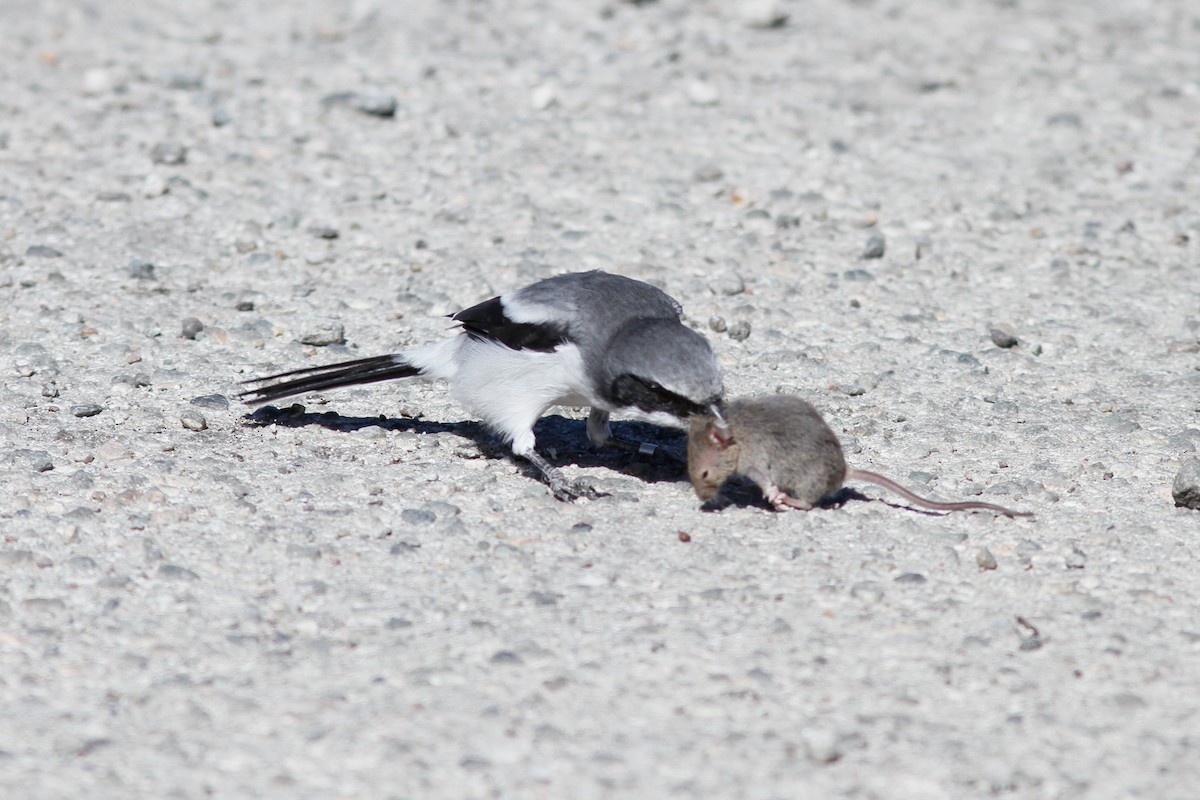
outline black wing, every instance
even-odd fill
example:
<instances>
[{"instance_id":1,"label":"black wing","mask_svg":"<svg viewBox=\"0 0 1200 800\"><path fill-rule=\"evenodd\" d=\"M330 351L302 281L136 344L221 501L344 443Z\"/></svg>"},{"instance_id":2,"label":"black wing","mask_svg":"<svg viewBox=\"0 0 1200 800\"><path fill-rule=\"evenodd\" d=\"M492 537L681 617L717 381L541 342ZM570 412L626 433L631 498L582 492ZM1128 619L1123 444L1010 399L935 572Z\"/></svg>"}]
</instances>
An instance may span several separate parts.
<instances>
[{"instance_id":1,"label":"black wing","mask_svg":"<svg viewBox=\"0 0 1200 800\"><path fill-rule=\"evenodd\" d=\"M526 323L514 321L507 316L501 297L495 297L474 306L451 315L452 319L460 323L467 333L478 338L494 341L516 350L530 350L549 353L569 339L567 324L558 322Z\"/></svg>"}]
</instances>

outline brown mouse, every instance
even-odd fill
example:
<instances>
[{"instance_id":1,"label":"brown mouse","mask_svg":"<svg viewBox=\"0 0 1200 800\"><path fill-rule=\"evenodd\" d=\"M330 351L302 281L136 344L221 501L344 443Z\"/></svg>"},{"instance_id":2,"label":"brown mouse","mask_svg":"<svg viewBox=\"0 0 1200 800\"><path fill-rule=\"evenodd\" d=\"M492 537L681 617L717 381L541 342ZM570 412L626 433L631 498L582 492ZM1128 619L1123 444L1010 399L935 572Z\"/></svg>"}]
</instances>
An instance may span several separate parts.
<instances>
[{"instance_id":1,"label":"brown mouse","mask_svg":"<svg viewBox=\"0 0 1200 800\"><path fill-rule=\"evenodd\" d=\"M866 481L891 490L917 506L937 511L990 510L1012 517L1033 515L978 501L942 502L925 499L880 474L847 467L840 442L815 407L798 397L787 394L730 400L722 411L723 419L712 415L694 416L690 422L688 441L688 474L698 497L705 502L715 497L726 480L735 474L743 475L758 484L767 500L778 510L793 508L807 510L823 498L838 490L846 480Z\"/></svg>"}]
</instances>

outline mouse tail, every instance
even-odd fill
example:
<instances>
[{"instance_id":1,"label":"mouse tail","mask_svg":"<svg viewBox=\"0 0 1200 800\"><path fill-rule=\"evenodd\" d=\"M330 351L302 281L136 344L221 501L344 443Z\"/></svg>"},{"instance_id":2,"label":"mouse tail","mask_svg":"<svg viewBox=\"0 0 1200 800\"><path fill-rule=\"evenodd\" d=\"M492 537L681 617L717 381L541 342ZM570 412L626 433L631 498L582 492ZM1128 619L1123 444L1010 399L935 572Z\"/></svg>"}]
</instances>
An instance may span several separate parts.
<instances>
[{"instance_id":1,"label":"mouse tail","mask_svg":"<svg viewBox=\"0 0 1200 800\"><path fill-rule=\"evenodd\" d=\"M1011 517L1033 517L1031 512L1019 512L997 505L980 501L967 501L945 502L931 500L920 496L905 487L886 477L874 472L857 469L847 469L846 480L858 480L875 484L889 490L916 505L931 510L949 512L967 510L989 510Z\"/></svg>"}]
</instances>

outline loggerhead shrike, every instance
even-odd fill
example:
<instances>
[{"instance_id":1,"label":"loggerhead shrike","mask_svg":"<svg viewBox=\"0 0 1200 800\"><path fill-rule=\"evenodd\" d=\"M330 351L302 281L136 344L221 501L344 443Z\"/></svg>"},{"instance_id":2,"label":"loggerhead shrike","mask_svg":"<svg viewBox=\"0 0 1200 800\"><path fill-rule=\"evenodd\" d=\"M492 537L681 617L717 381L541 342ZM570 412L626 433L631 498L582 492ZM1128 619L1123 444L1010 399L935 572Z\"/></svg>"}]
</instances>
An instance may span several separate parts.
<instances>
[{"instance_id":1,"label":"loggerhead shrike","mask_svg":"<svg viewBox=\"0 0 1200 800\"><path fill-rule=\"evenodd\" d=\"M553 276L450 315L463 329L457 336L403 352L284 372L245 382L261 384L238 395L246 402L256 404L303 393L409 377L448 380L454 399L509 441L514 454L534 463L560 501L596 495L585 482L572 482L535 451L534 423L554 405L591 406L586 431L593 444L613 441L608 422L610 413L621 412L651 423L682 427L691 415L719 412L723 391L719 365L707 340L681 323L682 306L663 291L643 282L597 270Z\"/></svg>"}]
</instances>

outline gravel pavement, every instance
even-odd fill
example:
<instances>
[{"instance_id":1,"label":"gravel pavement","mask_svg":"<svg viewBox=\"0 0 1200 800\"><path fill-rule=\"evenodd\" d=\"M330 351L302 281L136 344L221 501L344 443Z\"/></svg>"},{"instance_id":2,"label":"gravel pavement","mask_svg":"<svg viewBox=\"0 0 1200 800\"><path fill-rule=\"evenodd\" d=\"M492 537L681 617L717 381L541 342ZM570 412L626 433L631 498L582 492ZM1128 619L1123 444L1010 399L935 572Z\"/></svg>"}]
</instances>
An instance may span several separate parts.
<instances>
[{"instance_id":1,"label":"gravel pavement","mask_svg":"<svg viewBox=\"0 0 1200 800\"><path fill-rule=\"evenodd\" d=\"M0 470L0 796L30 798L1196 798L1200 787L1200 511L1175 505L1200 478L1200 8L1188 0L841 0L709 2L143 0L0 2ZM856 466L880 471L939 499L977 499L1037 512L1034 519L920 513L867 485L836 509L776 514L743 485L720 511L701 511L677 464L588 446L579 409L555 411L536 429L549 460L610 496L562 505L437 384L383 384L300 398L304 406L253 415L233 397L246 377L391 351L449 334L445 314L544 276L598 267L663 286L717 349L730 395L796 391L825 412ZM681 433L625 422L616 431L679 448Z\"/></svg>"}]
</instances>

